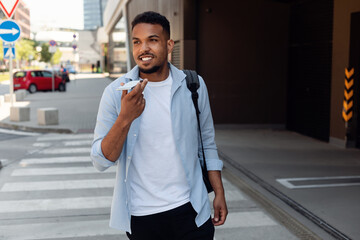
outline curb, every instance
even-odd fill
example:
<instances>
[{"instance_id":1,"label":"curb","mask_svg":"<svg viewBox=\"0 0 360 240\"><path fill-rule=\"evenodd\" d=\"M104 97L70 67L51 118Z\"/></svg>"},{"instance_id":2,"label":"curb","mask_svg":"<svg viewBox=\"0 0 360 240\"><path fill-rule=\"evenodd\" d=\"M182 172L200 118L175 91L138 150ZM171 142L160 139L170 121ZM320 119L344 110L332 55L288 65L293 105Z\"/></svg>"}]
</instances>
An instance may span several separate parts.
<instances>
[{"instance_id":1,"label":"curb","mask_svg":"<svg viewBox=\"0 0 360 240\"><path fill-rule=\"evenodd\" d=\"M19 125L4 123L0 122L0 127L13 130L18 130L31 132L46 133L62 133L71 134L75 133L73 131L69 129L53 128L41 128L31 127Z\"/></svg>"}]
</instances>

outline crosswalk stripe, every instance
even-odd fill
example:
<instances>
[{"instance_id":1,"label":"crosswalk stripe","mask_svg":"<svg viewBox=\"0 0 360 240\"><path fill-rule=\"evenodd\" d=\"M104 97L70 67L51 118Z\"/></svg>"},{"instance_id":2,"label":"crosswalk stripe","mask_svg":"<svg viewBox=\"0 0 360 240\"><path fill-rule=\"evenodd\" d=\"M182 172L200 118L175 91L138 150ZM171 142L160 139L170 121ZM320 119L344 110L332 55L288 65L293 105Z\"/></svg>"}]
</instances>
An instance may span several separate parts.
<instances>
[{"instance_id":1,"label":"crosswalk stripe","mask_svg":"<svg viewBox=\"0 0 360 240\"><path fill-rule=\"evenodd\" d=\"M103 174L99 172L92 166L88 167L75 167L55 168L32 168L16 169L12 172L11 176L32 176L49 175L78 174L88 174L92 173ZM111 173L116 172L116 168L112 167L108 169L103 173Z\"/></svg>"},{"instance_id":2,"label":"crosswalk stripe","mask_svg":"<svg viewBox=\"0 0 360 240\"><path fill-rule=\"evenodd\" d=\"M34 144L33 142L33 147L49 147L53 144L50 143L42 142L35 142Z\"/></svg>"},{"instance_id":3,"label":"crosswalk stripe","mask_svg":"<svg viewBox=\"0 0 360 240\"><path fill-rule=\"evenodd\" d=\"M225 224L221 226L217 227L217 228L221 229L228 228L251 227L272 226L277 225L279 225L278 224L264 213L265 212L259 211L256 211L252 212L240 212L232 213L228 214Z\"/></svg>"},{"instance_id":4,"label":"crosswalk stripe","mask_svg":"<svg viewBox=\"0 0 360 240\"><path fill-rule=\"evenodd\" d=\"M76 146L89 145L89 147L92 143L92 140L81 140L79 141L65 141L62 143L66 146Z\"/></svg>"},{"instance_id":5,"label":"crosswalk stripe","mask_svg":"<svg viewBox=\"0 0 360 240\"><path fill-rule=\"evenodd\" d=\"M109 225L109 220L89 220L87 221L67 222L45 223L22 224L20 225L4 225L0 226L0 239L15 240L32 240L65 238L84 237L90 237L99 236L99 239L105 239L107 235L121 235L125 234L124 232L110 228Z\"/></svg>"},{"instance_id":6,"label":"crosswalk stripe","mask_svg":"<svg viewBox=\"0 0 360 240\"><path fill-rule=\"evenodd\" d=\"M106 188L114 188L115 179L88 179L86 180L72 180L52 181L30 182L15 182L5 183L1 189L0 192L10 192L29 191L56 190L79 189L83 189Z\"/></svg>"},{"instance_id":7,"label":"crosswalk stripe","mask_svg":"<svg viewBox=\"0 0 360 240\"><path fill-rule=\"evenodd\" d=\"M66 163L85 162L91 162L90 156L75 156L77 157L72 156L70 157L59 157L39 158L34 158L22 159L19 164L22 166L24 166L32 164L43 164L62 163Z\"/></svg>"},{"instance_id":8,"label":"crosswalk stripe","mask_svg":"<svg viewBox=\"0 0 360 240\"><path fill-rule=\"evenodd\" d=\"M100 197L89 197L69 198L47 199L18 200L0 201L0 213L22 212L45 211L66 210L85 209L104 208L108 208L111 206L112 196L102 196Z\"/></svg>"},{"instance_id":9,"label":"crosswalk stripe","mask_svg":"<svg viewBox=\"0 0 360 240\"><path fill-rule=\"evenodd\" d=\"M44 154L65 154L82 153L90 153L91 150L90 147L86 147L88 148L56 148L46 149L39 151L39 153Z\"/></svg>"},{"instance_id":10,"label":"crosswalk stripe","mask_svg":"<svg viewBox=\"0 0 360 240\"><path fill-rule=\"evenodd\" d=\"M66 134L66 135L57 134L55 135L50 135L39 137L38 136L37 141L52 141L67 140L84 139L92 139L94 135L92 134L88 134L70 135Z\"/></svg>"}]
</instances>

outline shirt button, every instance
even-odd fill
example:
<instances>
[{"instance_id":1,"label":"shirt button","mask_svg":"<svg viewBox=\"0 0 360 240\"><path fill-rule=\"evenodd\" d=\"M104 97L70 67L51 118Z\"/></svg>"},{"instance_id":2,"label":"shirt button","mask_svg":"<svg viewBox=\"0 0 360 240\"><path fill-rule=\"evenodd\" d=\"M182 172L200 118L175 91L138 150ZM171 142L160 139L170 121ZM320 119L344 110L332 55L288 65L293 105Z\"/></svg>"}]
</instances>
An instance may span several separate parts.
<instances>
[{"instance_id":1,"label":"shirt button","mask_svg":"<svg viewBox=\"0 0 360 240\"><path fill-rule=\"evenodd\" d=\"M127 179L125 179L124 181L126 184L127 180Z\"/></svg>"},{"instance_id":2,"label":"shirt button","mask_svg":"<svg viewBox=\"0 0 360 240\"><path fill-rule=\"evenodd\" d=\"M129 161L131 158L129 155L128 157Z\"/></svg>"},{"instance_id":3,"label":"shirt button","mask_svg":"<svg viewBox=\"0 0 360 240\"><path fill-rule=\"evenodd\" d=\"M134 134L134 137L136 137L136 134Z\"/></svg>"}]
</instances>

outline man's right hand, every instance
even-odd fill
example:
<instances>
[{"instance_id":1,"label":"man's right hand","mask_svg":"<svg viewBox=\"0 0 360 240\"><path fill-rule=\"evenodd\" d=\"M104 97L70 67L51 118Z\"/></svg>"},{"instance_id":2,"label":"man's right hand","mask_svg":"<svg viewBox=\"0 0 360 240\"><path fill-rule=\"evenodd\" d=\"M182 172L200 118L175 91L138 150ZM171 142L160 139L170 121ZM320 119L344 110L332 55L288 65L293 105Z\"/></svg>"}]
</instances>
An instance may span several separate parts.
<instances>
[{"instance_id":1,"label":"man's right hand","mask_svg":"<svg viewBox=\"0 0 360 240\"><path fill-rule=\"evenodd\" d=\"M141 83L137 84L134 89L130 93L126 90L122 91L121 102L121 109L120 114L108 133L103 140L101 144L101 148L104 156L107 159L114 162L118 159L120 155L127 135L131 124L133 120L140 116L143 111L145 107L145 100L142 94L146 85L149 80L145 79Z\"/></svg>"},{"instance_id":2,"label":"man's right hand","mask_svg":"<svg viewBox=\"0 0 360 240\"><path fill-rule=\"evenodd\" d=\"M147 84L148 80L144 79L143 81L136 85L134 89L132 91L128 92L128 90L124 90L122 91L121 102L121 109L119 117L121 116L122 119L129 123L130 123L134 120L141 115L145 107L145 99L143 95L143 93L144 89ZM122 86L125 83L121 83Z\"/></svg>"}]
</instances>

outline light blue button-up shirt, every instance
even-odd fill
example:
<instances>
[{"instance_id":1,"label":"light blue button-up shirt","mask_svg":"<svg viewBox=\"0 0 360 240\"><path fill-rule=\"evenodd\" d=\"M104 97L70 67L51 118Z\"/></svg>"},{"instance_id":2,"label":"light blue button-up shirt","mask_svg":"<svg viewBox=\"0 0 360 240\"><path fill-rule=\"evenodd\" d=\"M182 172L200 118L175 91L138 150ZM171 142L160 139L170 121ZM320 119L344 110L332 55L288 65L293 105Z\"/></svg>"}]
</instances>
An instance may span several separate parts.
<instances>
[{"instance_id":1,"label":"light blue button-up shirt","mask_svg":"<svg viewBox=\"0 0 360 240\"><path fill-rule=\"evenodd\" d=\"M91 157L94 167L100 171L104 171L111 166L117 165L116 181L112 203L110 221L110 227L129 232L131 232L129 207L131 199L129 195L130 191L127 179L132 177L128 175L128 170L130 165L135 145L139 130L139 124L141 116L133 121L130 128L121 153L117 161L113 162L105 158L101 149L101 143L115 122L121 110L121 97L122 91L115 90L122 82L126 83L132 80L139 80L139 70L137 66L123 76L117 79L107 86L103 93L99 108L91 152ZM201 152L195 109L192 102L191 93L186 84L185 75L182 71L169 64L173 80L171 92L171 114L172 128L175 141L186 174L186 178L191 190L190 195L190 201L193 207L198 214L195 220L197 225L200 226L207 221L211 213L211 210L207 191L203 182L201 168L198 157ZM200 120L206 161L208 170L221 170L223 166L223 162L219 159L214 139L214 132L213 121L210 108L207 90L203 79L199 76L200 84L200 88L198 89L199 99Z\"/></svg>"}]
</instances>

